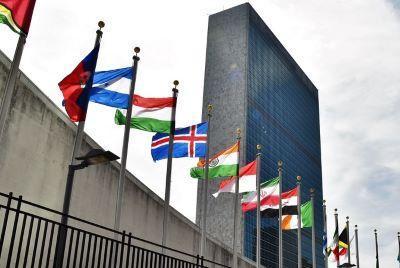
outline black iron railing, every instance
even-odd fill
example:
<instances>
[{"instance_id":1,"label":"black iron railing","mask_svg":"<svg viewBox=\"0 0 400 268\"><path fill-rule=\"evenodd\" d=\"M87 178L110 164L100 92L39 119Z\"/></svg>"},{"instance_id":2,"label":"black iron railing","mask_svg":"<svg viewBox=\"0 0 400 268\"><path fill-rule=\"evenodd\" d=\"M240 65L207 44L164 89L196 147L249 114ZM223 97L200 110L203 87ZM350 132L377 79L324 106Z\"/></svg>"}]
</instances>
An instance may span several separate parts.
<instances>
[{"instance_id":1,"label":"black iron railing","mask_svg":"<svg viewBox=\"0 0 400 268\"><path fill-rule=\"evenodd\" d=\"M187 268L220 267L229 267L224 265L182 251L163 246L153 242L133 236L132 233L117 232L110 228L69 215L67 215L70 223L66 225L61 224L59 220L63 213L25 200L20 196L15 198L12 193L6 194L0 192L0 267L52 267L56 268L63 267L108 268L112 267L119 268Z\"/></svg>"}]
</instances>

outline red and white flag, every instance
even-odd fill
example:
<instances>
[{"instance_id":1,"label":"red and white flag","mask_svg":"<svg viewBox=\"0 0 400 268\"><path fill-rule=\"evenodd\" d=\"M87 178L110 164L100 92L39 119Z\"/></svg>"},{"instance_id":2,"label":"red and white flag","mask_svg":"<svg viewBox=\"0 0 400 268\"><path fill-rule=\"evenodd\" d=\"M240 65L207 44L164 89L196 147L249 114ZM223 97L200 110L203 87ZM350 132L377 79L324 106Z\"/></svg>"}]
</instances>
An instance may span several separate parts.
<instances>
[{"instance_id":1,"label":"red and white flag","mask_svg":"<svg viewBox=\"0 0 400 268\"><path fill-rule=\"evenodd\" d=\"M239 169L239 193L242 193L256 191L256 179L257 167L256 160ZM219 194L224 192L229 193L235 193L236 181L236 177L231 177L231 178L224 180L220 183L219 191L213 194L214 197L218 197Z\"/></svg>"}]
</instances>

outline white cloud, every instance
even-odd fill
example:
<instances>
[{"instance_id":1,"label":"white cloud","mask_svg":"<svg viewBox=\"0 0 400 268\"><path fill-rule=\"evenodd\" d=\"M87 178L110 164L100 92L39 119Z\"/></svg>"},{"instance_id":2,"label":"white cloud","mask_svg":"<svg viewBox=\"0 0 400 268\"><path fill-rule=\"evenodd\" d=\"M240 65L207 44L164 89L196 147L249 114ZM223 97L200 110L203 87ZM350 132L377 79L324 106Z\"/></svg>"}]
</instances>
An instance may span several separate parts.
<instances>
[{"instance_id":1,"label":"white cloud","mask_svg":"<svg viewBox=\"0 0 400 268\"><path fill-rule=\"evenodd\" d=\"M400 97L398 72L400 65L400 35L399 1L395 0L331 0L327 1L311 0L306 1L290 0L251 1L251 3L306 73L320 90L321 133L325 197L328 201L330 231L333 221L332 212L334 207L339 208L341 224L346 215L350 216L352 225L356 223L360 226L361 264L367 267L374 263L373 228L379 229L381 267L395 267L397 253L396 234L400 229L400 182L400 163L397 156L400 151ZM22 62L22 70L59 106L62 100L57 84L93 46L97 21L102 18L106 23L99 61L99 70L131 65L133 46L140 46L142 50L137 82L137 92L147 96L167 96L171 94L172 80L180 79L177 122L180 127L200 121L208 15L242 2L236 1L122 1L87 1L71 0L62 5L56 1L42 0L37 3L31 30ZM165 163L153 163L150 156L150 134L132 130L128 163L129 169L161 197L164 193ZM90 104L86 131L104 147L120 154L122 141L122 129L113 124L113 109ZM196 182L186 174L196 160L174 160L171 204L191 219L195 219ZM0 31L1 48L11 57L17 39L15 35L1 26Z\"/></svg>"}]
</instances>

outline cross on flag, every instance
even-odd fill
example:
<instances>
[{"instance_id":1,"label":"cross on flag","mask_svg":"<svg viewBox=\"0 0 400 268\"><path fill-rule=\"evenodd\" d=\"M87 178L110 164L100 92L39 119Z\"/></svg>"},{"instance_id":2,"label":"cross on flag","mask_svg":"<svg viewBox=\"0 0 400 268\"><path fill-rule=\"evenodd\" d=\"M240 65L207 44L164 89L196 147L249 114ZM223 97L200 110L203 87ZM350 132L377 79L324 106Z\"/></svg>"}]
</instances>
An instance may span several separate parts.
<instances>
[{"instance_id":1,"label":"cross on flag","mask_svg":"<svg viewBox=\"0 0 400 268\"><path fill-rule=\"evenodd\" d=\"M188 127L175 130L174 141L173 154L173 158L190 157L205 157L207 137L207 122L206 122ZM169 138L169 134L158 133L153 136L152 140L151 153L154 161L168 158Z\"/></svg>"}]
</instances>

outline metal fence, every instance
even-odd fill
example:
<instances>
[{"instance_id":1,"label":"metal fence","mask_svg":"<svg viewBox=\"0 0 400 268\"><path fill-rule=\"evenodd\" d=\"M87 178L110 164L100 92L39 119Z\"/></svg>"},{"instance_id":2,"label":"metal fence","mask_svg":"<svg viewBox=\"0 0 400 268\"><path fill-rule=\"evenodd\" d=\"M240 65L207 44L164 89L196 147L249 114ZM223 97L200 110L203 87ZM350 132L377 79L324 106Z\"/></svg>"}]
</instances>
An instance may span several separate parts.
<instances>
[{"instance_id":1,"label":"metal fence","mask_svg":"<svg viewBox=\"0 0 400 268\"><path fill-rule=\"evenodd\" d=\"M163 268L167 267L180 268L229 267L222 264L207 260L202 257L186 253L182 251L163 246L134 236L130 233L122 232L117 232L110 228L69 215L69 221L74 224L62 225L59 220L63 213L25 200L20 196L16 199L12 193L6 194L0 192L0 267L56 267L81 267L104 268L108 267L131 268Z\"/></svg>"}]
</instances>

